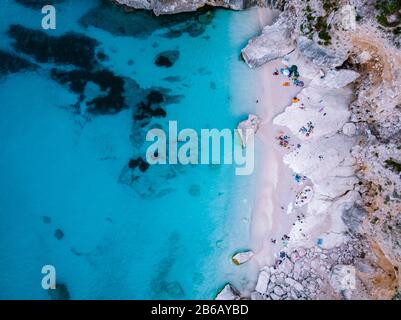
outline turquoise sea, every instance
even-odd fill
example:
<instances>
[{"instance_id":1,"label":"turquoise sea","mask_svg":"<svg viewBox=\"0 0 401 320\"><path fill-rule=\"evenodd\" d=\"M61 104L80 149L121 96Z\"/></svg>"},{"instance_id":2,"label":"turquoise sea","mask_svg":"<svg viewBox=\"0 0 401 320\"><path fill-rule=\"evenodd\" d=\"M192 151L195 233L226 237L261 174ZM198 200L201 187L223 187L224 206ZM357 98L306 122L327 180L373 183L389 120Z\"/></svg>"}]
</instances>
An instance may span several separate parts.
<instances>
[{"instance_id":1,"label":"turquoise sea","mask_svg":"<svg viewBox=\"0 0 401 320\"><path fill-rule=\"evenodd\" d=\"M248 266L234 267L230 259L235 251L248 248L249 223L253 202L254 176L235 176L235 165L163 166L149 167L143 162L146 145L143 135L151 128L167 128L169 119L178 121L179 129L226 128L232 129L255 108L254 75L239 58L240 49L259 30L253 9L241 12L206 9L196 13L165 17L155 17L143 11L127 12L108 1L94 0L81 1L67 0L53 1L57 12L57 30L43 30L41 26L43 1L5 0L0 5L0 299L45 299L56 298L87 299L213 299L218 290L228 281L240 288L246 288L249 271ZM63 288L56 296L41 288L43 265L52 265L56 268L57 282Z\"/></svg>"}]
</instances>

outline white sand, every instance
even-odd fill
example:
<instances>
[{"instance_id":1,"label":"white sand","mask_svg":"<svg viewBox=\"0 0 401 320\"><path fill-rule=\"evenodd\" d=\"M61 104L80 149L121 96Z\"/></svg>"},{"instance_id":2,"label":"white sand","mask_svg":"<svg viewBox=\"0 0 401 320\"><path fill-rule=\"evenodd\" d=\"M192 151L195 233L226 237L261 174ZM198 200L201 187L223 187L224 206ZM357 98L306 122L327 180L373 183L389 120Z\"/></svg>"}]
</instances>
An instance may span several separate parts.
<instances>
[{"instance_id":1,"label":"white sand","mask_svg":"<svg viewBox=\"0 0 401 320\"><path fill-rule=\"evenodd\" d=\"M251 224L251 248L256 253L252 263L255 270L259 270L262 266L274 263L275 255L283 248L281 239L284 234L289 234L296 217L287 214L288 204L295 199L293 172L283 163L283 157L285 150L280 147L276 139L277 133L284 130L284 128L273 125L273 119L292 103L292 99L302 88L292 86L283 88L282 83L288 81L286 77L273 75L275 70L284 66L280 61L273 61L256 70L259 74L259 101L256 113L262 120L262 125L257 137L256 152L261 153L261 162L257 170L257 190ZM259 16L262 29L266 22L272 23L272 12L261 8ZM271 239L277 239L277 244L272 244Z\"/></svg>"}]
</instances>

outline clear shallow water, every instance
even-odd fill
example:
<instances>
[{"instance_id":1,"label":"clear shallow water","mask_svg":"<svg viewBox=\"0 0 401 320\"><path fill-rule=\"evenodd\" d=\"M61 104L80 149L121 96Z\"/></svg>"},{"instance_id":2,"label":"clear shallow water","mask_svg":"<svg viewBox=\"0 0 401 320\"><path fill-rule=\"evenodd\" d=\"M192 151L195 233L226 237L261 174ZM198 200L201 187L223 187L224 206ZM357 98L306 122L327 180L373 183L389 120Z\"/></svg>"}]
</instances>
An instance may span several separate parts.
<instances>
[{"instance_id":1,"label":"clear shallow water","mask_svg":"<svg viewBox=\"0 0 401 320\"><path fill-rule=\"evenodd\" d=\"M174 176L166 180L162 175L167 171L153 170L146 171L138 182L126 186L118 180L133 155L143 155L144 146L140 139L141 126L132 119L136 108L131 106L115 114L77 114L72 106L76 104L78 95L50 78L50 68L59 67L52 63L39 63L28 53L23 54L17 50L17 55L39 65L36 71L23 71L0 75L0 244L0 298L49 299L49 294L41 288L41 266L52 263L57 269L57 282L65 284L72 299L210 299L228 281L240 288L246 286L247 266L233 267L229 259L234 252L247 246L252 199L253 177L236 177L233 166L205 166L173 168ZM256 97L252 89L253 76L239 59L240 47L258 30L254 12L214 11L214 17L199 36L184 31L179 37L169 38L163 36L172 27L159 26L146 35L120 34L115 30L102 30L93 26L83 27L78 21L86 13L97 14L100 1L69 1L57 6L58 29L46 33L56 37L73 30L98 41L97 50L108 56L100 65L118 76L134 80L144 90L170 90L167 95L175 98L163 105L167 115L163 118L152 118L147 126L158 125L166 129L167 120L177 120L180 129L189 128L234 128L246 114L253 111ZM14 54L13 42L6 33L12 23L40 31L40 10L26 8L10 0L1 3L0 49ZM179 50L179 60L170 68L161 68L154 65L155 56L164 50ZM162 196L155 194L144 197L140 195L150 186L158 190L165 187L170 191ZM85 96L96 95L99 88L90 84L86 87ZM126 89L127 102L136 100L134 91ZM65 236L59 240L54 236L58 228ZM165 77L175 77L173 82ZM173 30L180 30L180 24Z\"/></svg>"}]
</instances>

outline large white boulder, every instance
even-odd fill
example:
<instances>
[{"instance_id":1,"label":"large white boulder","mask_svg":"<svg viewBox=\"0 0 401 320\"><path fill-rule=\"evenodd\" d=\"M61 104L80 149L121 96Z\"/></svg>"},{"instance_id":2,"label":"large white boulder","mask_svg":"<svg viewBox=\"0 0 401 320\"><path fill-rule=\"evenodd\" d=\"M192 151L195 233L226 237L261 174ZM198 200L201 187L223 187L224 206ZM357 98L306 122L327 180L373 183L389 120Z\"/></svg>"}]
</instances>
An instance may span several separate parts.
<instances>
[{"instance_id":1,"label":"large white boulder","mask_svg":"<svg viewBox=\"0 0 401 320\"><path fill-rule=\"evenodd\" d=\"M270 280L270 274L268 270L269 269L263 269L259 274L257 284L255 290L260 293L263 294L265 294L266 293L268 289L268 285Z\"/></svg>"},{"instance_id":2,"label":"large white boulder","mask_svg":"<svg viewBox=\"0 0 401 320\"><path fill-rule=\"evenodd\" d=\"M342 69L340 70L331 70L323 77L316 77L312 80L311 85L314 86L329 87L327 88L339 89L344 87L350 84L360 77L359 73L351 70Z\"/></svg>"},{"instance_id":3,"label":"large white boulder","mask_svg":"<svg viewBox=\"0 0 401 320\"><path fill-rule=\"evenodd\" d=\"M242 142L242 146L245 148L250 139L252 139L259 129L261 120L256 115L250 114L252 115L249 115L247 120L241 122L238 126L238 133Z\"/></svg>"},{"instance_id":4,"label":"large white boulder","mask_svg":"<svg viewBox=\"0 0 401 320\"><path fill-rule=\"evenodd\" d=\"M238 291L231 285L229 284L227 284L217 295L215 299L216 300L230 301L235 300L240 300L240 296Z\"/></svg>"},{"instance_id":5,"label":"large white boulder","mask_svg":"<svg viewBox=\"0 0 401 320\"><path fill-rule=\"evenodd\" d=\"M344 125L342 130L344 134L350 137L355 136L357 131L356 125L354 123L350 122Z\"/></svg>"},{"instance_id":6,"label":"large white boulder","mask_svg":"<svg viewBox=\"0 0 401 320\"><path fill-rule=\"evenodd\" d=\"M300 52L303 56L311 61L315 64L320 67L331 69L342 65L347 57L344 55L339 55L321 46L312 40L304 36L302 36L297 39L297 47Z\"/></svg>"},{"instance_id":7,"label":"large white boulder","mask_svg":"<svg viewBox=\"0 0 401 320\"><path fill-rule=\"evenodd\" d=\"M270 26L266 26L263 30L261 35L255 37L249 41L247 46L242 51L242 55L246 63L252 68L258 67L268 62L285 56L295 49L295 45L291 37L291 27L288 26L288 22L281 16L276 23Z\"/></svg>"},{"instance_id":8,"label":"large white boulder","mask_svg":"<svg viewBox=\"0 0 401 320\"><path fill-rule=\"evenodd\" d=\"M336 15L335 19L337 22L344 30L349 31L353 31L356 29L357 25L357 13L355 7L351 5L347 4L347 5L342 6Z\"/></svg>"},{"instance_id":9,"label":"large white boulder","mask_svg":"<svg viewBox=\"0 0 401 320\"><path fill-rule=\"evenodd\" d=\"M240 252L236 254L232 257L232 260L235 265L240 265L245 263L249 261L254 255L255 254L251 251L243 251L245 252Z\"/></svg>"}]
</instances>

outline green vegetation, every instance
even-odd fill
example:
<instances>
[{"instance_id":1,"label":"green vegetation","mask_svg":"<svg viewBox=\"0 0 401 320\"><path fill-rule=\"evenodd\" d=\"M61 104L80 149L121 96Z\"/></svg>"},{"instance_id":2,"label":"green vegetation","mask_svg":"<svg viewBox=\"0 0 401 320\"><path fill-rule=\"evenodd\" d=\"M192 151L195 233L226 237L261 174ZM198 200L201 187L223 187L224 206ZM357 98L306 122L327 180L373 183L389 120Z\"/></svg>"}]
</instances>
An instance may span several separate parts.
<instances>
[{"instance_id":1,"label":"green vegetation","mask_svg":"<svg viewBox=\"0 0 401 320\"><path fill-rule=\"evenodd\" d=\"M389 159L385 161L386 167L398 173L401 173L401 163L398 162L393 159Z\"/></svg>"},{"instance_id":2,"label":"green vegetation","mask_svg":"<svg viewBox=\"0 0 401 320\"><path fill-rule=\"evenodd\" d=\"M332 12L332 11L337 9L336 1L324 0L323 2L323 6L324 10L328 13Z\"/></svg>"},{"instance_id":3,"label":"green vegetation","mask_svg":"<svg viewBox=\"0 0 401 320\"><path fill-rule=\"evenodd\" d=\"M304 10L305 15L306 19L305 23L301 25L301 31L312 40L314 34L317 33L320 40L319 44L326 45L330 45L332 42L332 38L329 32L331 27L327 23L327 19L332 12L338 10L338 5L337 1L331 0L323 0L323 7L325 11L325 15L316 17L316 13L308 4Z\"/></svg>"},{"instance_id":4,"label":"green vegetation","mask_svg":"<svg viewBox=\"0 0 401 320\"><path fill-rule=\"evenodd\" d=\"M379 24L386 28L391 28L395 34L401 34L401 0L378 0L375 6L379 13L377 17L377 20Z\"/></svg>"}]
</instances>

